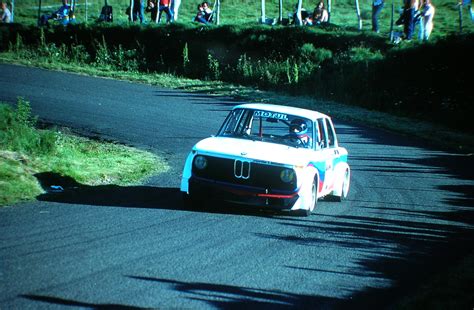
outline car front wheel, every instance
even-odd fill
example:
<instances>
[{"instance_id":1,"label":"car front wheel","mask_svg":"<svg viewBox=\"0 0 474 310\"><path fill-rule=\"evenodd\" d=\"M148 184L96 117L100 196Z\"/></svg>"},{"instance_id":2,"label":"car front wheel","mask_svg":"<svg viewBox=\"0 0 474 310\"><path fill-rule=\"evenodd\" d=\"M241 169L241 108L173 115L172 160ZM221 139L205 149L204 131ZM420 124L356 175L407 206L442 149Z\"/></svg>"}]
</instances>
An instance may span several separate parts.
<instances>
[{"instance_id":1,"label":"car front wheel","mask_svg":"<svg viewBox=\"0 0 474 310\"><path fill-rule=\"evenodd\" d=\"M310 216L316 207L317 203L317 186L318 182L317 179L314 179L312 184L311 186L311 190L308 194L308 197L304 197L305 204L306 208L304 209L292 210L292 214L299 216Z\"/></svg>"}]
</instances>

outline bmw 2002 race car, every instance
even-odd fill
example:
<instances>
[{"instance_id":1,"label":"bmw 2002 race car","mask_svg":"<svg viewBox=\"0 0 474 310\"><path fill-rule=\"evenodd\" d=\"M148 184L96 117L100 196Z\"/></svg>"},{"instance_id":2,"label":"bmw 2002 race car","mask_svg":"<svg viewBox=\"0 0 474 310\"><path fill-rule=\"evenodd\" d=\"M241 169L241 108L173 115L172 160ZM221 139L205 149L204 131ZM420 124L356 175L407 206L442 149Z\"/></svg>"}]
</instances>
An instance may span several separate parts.
<instances>
[{"instance_id":1,"label":"bmw 2002 race car","mask_svg":"<svg viewBox=\"0 0 474 310\"><path fill-rule=\"evenodd\" d=\"M350 183L350 168L347 162L348 151L339 145L332 121L327 115L311 110L284 106L265 104L242 104L234 107L226 118L217 135L199 141L192 149L185 162L180 189L187 203L198 205L212 199L242 204L274 208L308 216L315 208L318 198L329 196L336 200L341 201L348 195Z\"/></svg>"}]
</instances>

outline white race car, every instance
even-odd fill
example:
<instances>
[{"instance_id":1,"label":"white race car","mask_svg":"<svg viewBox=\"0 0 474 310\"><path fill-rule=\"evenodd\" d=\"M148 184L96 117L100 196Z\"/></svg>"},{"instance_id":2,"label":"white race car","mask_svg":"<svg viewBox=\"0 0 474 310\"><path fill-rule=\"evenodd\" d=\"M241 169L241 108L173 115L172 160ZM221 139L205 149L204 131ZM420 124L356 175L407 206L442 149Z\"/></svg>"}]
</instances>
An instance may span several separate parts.
<instances>
[{"instance_id":1,"label":"white race car","mask_svg":"<svg viewBox=\"0 0 474 310\"><path fill-rule=\"evenodd\" d=\"M341 201L348 195L350 183L350 168L347 162L348 153L346 149L339 146L332 121L327 115L311 110L268 104L242 104L234 107L226 118L217 135L199 141L193 148L185 162L180 188L186 202L195 205L205 204L207 200L214 199L236 203L286 210L307 216L313 211L319 198L330 195L336 200Z\"/></svg>"}]
</instances>

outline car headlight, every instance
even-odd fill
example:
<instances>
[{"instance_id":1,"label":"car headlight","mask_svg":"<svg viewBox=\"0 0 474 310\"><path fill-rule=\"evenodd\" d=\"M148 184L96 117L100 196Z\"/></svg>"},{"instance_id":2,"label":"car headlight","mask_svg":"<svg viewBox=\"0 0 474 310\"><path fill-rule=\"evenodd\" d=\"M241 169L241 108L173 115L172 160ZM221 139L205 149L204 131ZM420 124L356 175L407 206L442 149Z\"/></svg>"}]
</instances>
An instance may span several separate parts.
<instances>
[{"instance_id":1,"label":"car headlight","mask_svg":"<svg viewBox=\"0 0 474 310\"><path fill-rule=\"evenodd\" d=\"M295 178L295 173L293 169L283 169L280 174L280 178L284 183L288 183L292 182Z\"/></svg>"},{"instance_id":2,"label":"car headlight","mask_svg":"<svg viewBox=\"0 0 474 310\"><path fill-rule=\"evenodd\" d=\"M207 159L203 156L199 155L195 157L194 161L194 165L197 169L202 170L206 168L208 163L207 164Z\"/></svg>"}]
</instances>

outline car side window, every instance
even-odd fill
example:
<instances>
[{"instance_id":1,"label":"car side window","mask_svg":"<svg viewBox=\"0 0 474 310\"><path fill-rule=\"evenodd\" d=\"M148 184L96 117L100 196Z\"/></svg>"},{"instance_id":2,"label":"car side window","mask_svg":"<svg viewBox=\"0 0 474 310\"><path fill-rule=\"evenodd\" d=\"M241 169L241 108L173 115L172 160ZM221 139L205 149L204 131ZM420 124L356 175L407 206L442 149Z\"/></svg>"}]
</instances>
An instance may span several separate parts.
<instances>
[{"instance_id":1,"label":"car side window","mask_svg":"<svg viewBox=\"0 0 474 310\"><path fill-rule=\"evenodd\" d=\"M317 140L317 144L319 147L320 148L325 148L327 147L326 138L325 128L323 119L318 119L317 122L317 134L316 138Z\"/></svg>"},{"instance_id":2,"label":"car side window","mask_svg":"<svg viewBox=\"0 0 474 310\"><path fill-rule=\"evenodd\" d=\"M336 146L336 138L333 126L330 120L328 119L326 119L327 138L327 146L331 148Z\"/></svg>"}]
</instances>

